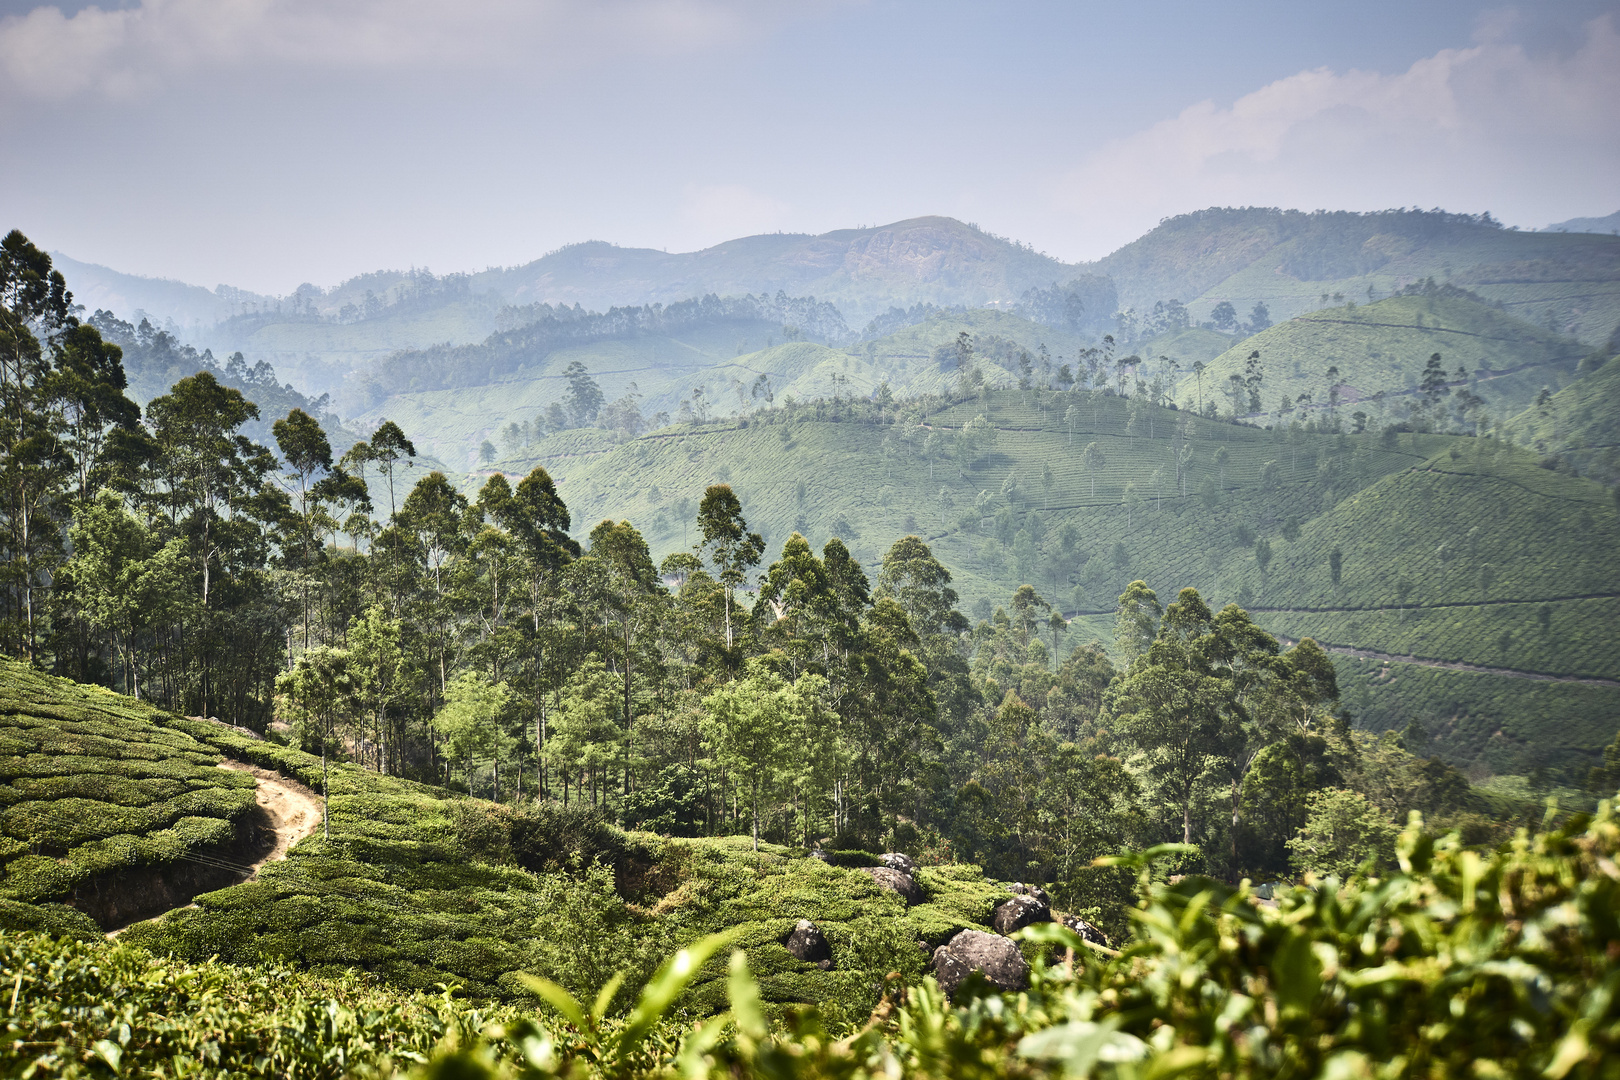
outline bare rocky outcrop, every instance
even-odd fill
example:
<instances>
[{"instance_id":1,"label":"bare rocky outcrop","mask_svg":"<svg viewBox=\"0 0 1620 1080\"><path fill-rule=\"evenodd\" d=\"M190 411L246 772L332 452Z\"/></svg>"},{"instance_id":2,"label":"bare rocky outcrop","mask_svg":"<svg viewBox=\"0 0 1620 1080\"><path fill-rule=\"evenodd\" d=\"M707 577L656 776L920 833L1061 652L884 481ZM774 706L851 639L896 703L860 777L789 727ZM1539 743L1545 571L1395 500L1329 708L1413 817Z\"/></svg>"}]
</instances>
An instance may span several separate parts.
<instances>
[{"instance_id":1,"label":"bare rocky outcrop","mask_svg":"<svg viewBox=\"0 0 1620 1080\"><path fill-rule=\"evenodd\" d=\"M1028 966L1015 943L1004 937L978 930L964 929L952 937L948 943L935 950L932 960L935 977L948 997L972 971L978 971L993 985L1002 991L1015 991L1028 988Z\"/></svg>"},{"instance_id":2,"label":"bare rocky outcrop","mask_svg":"<svg viewBox=\"0 0 1620 1080\"><path fill-rule=\"evenodd\" d=\"M830 947L826 937L810 919L800 919L785 943L787 950L799 960L816 963L824 970L830 970L833 966Z\"/></svg>"},{"instance_id":3,"label":"bare rocky outcrop","mask_svg":"<svg viewBox=\"0 0 1620 1080\"><path fill-rule=\"evenodd\" d=\"M902 897L909 906L922 902L923 896L921 890L910 875L886 866L864 867L859 870L872 877L876 884L880 887L896 893Z\"/></svg>"}]
</instances>

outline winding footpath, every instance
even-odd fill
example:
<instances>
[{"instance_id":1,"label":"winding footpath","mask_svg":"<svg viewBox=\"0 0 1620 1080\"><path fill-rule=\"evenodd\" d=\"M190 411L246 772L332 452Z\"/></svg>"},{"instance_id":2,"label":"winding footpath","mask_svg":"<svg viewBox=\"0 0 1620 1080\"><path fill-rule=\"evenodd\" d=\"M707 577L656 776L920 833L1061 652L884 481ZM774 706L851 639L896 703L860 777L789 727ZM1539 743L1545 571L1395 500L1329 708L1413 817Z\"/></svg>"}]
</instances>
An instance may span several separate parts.
<instances>
[{"instance_id":1,"label":"winding footpath","mask_svg":"<svg viewBox=\"0 0 1620 1080\"><path fill-rule=\"evenodd\" d=\"M314 833L322 821L320 796L302 784L283 777L279 774L244 762L227 759L218 764L218 768L251 774L257 780L256 801L266 818L275 841L270 850L254 862L240 866L241 882L253 880L266 863L284 860L293 845ZM116 939L128 926L106 932L109 939ZM153 921L168 914L164 912L142 921Z\"/></svg>"}]
</instances>

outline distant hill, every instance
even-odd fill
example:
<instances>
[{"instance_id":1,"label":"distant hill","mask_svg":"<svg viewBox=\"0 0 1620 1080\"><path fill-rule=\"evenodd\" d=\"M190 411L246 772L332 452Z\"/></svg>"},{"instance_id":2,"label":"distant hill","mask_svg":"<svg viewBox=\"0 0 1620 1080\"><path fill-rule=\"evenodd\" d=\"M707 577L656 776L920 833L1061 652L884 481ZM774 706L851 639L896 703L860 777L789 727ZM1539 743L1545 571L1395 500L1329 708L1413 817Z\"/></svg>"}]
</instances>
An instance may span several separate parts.
<instances>
[{"instance_id":1,"label":"distant hill","mask_svg":"<svg viewBox=\"0 0 1620 1080\"><path fill-rule=\"evenodd\" d=\"M1573 218L1566 221L1546 226L1541 232L1574 232L1620 234L1620 211L1617 212L1603 217L1595 217Z\"/></svg>"},{"instance_id":2,"label":"distant hill","mask_svg":"<svg viewBox=\"0 0 1620 1080\"><path fill-rule=\"evenodd\" d=\"M133 322L139 322L138 312L144 313L161 330L171 323L192 341L217 324L256 307L274 306L276 299L222 284L213 290L175 280L144 277L120 272L97 264L81 262L59 252L51 252L53 266L64 274L76 302L83 305L88 313L103 308Z\"/></svg>"},{"instance_id":3,"label":"distant hill","mask_svg":"<svg viewBox=\"0 0 1620 1080\"><path fill-rule=\"evenodd\" d=\"M839 230L820 235L770 234L741 238L693 253L673 253L594 242L572 245L523 266L473 275L473 289L493 289L517 303L543 301L603 310L616 305L672 302L711 293L723 296L762 292L815 297L836 304L852 325L859 325L893 305L907 307L915 303L979 306L992 301L1015 301L1027 290L1076 277L1075 267L948 217L917 217L877 228Z\"/></svg>"},{"instance_id":4,"label":"distant hill","mask_svg":"<svg viewBox=\"0 0 1620 1080\"><path fill-rule=\"evenodd\" d=\"M1499 420L1515 414L1532 400L1543 385L1561 386L1574 379L1577 362L1588 349L1575 342L1518 319L1454 289L1437 288L1429 294L1392 297L1369 304L1332 307L1299 316L1242 341L1210 361L1202 379L1203 401L1218 400L1224 413L1231 407L1225 396L1231 375L1243 375L1249 354L1259 351L1265 380L1261 392L1263 408L1273 412L1283 394L1294 400L1307 393L1317 411L1329 405L1328 368L1337 367L1343 414L1361 409L1378 427L1404 418L1403 404L1414 399L1428 359L1436 352L1459 391L1464 385L1455 378L1459 366L1470 372L1467 387L1485 401L1487 414ZM1195 406L1199 391L1196 381L1182 378L1175 395L1183 406ZM1381 392L1387 396L1381 406L1369 400Z\"/></svg>"},{"instance_id":5,"label":"distant hill","mask_svg":"<svg viewBox=\"0 0 1620 1080\"><path fill-rule=\"evenodd\" d=\"M1222 299L1232 303L1242 318L1257 303L1266 303L1275 322L1335 302L1376 300L1427 278L1474 290L1519 317L1589 343L1605 340L1620 321L1620 237L1506 230L1487 217L1414 210L1371 213L1287 211L1255 208L1213 208L1168 219L1149 233L1086 268L1114 279L1122 306L1144 311L1161 299L1182 299L1200 320Z\"/></svg>"}]
</instances>

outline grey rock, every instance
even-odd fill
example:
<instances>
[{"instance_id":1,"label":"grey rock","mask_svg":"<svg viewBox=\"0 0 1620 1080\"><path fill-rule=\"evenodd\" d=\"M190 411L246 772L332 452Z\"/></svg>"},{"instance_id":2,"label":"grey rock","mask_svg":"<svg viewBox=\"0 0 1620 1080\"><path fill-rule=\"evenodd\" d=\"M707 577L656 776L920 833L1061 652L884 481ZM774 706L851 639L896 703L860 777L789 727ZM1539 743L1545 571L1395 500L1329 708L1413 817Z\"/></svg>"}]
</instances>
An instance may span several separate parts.
<instances>
[{"instance_id":1,"label":"grey rock","mask_svg":"<svg viewBox=\"0 0 1620 1080\"><path fill-rule=\"evenodd\" d=\"M1026 988L1028 984L1028 966L1015 944L1006 938L978 930L962 930L945 945L935 950L932 962L936 978L947 996L951 995L972 970L980 971L991 984L1004 991L1014 991Z\"/></svg>"},{"instance_id":2,"label":"grey rock","mask_svg":"<svg viewBox=\"0 0 1620 1080\"><path fill-rule=\"evenodd\" d=\"M816 925L810 919L800 919L785 944L788 951L799 960L810 962L819 962L830 968L831 957L830 948L826 938Z\"/></svg>"},{"instance_id":3,"label":"grey rock","mask_svg":"<svg viewBox=\"0 0 1620 1080\"><path fill-rule=\"evenodd\" d=\"M882 865L910 876L914 875L916 870L916 864L913 859L903 853L891 852L880 856L879 861Z\"/></svg>"},{"instance_id":4,"label":"grey rock","mask_svg":"<svg viewBox=\"0 0 1620 1080\"><path fill-rule=\"evenodd\" d=\"M1086 921L1075 916L1067 916L1062 921L1063 925L1074 932L1087 941L1108 948L1109 944L1107 937L1098 928Z\"/></svg>"},{"instance_id":5,"label":"grey rock","mask_svg":"<svg viewBox=\"0 0 1620 1080\"><path fill-rule=\"evenodd\" d=\"M827 863L831 863L832 859L831 855L827 852L821 849L815 849L810 852L810 858Z\"/></svg>"},{"instance_id":6,"label":"grey rock","mask_svg":"<svg viewBox=\"0 0 1620 1080\"><path fill-rule=\"evenodd\" d=\"M1009 934L1037 922L1046 922L1051 920L1050 905L1043 900L1030 895L1018 895L998 906L995 910L992 921L995 928L1000 934Z\"/></svg>"},{"instance_id":7,"label":"grey rock","mask_svg":"<svg viewBox=\"0 0 1620 1080\"><path fill-rule=\"evenodd\" d=\"M878 886L899 894L909 906L919 903L923 900L922 892L910 876L900 871L886 867L864 867L859 870L872 877Z\"/></svg>"},{"instance_id":8,"label":"grey rock","mask_svg":"<svg viewBox=\"0 0 1620 1080\"><path fill-rule=\"evenodd\" d=\"M1046 891L1039 886L1020 883L1014 883L1009 887L1009 891L1017 895L1024 895L1033 897L1038 900L1049 905L1050 898Z\"/></svg>"}]
</instances>

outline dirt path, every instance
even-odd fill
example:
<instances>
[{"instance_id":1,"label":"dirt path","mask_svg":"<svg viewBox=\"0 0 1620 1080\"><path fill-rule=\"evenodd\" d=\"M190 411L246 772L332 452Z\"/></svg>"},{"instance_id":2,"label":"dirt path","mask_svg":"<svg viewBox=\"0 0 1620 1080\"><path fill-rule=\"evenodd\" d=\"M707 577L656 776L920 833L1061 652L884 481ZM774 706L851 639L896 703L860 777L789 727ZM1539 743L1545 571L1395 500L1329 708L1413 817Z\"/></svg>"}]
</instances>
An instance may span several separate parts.
<instances>
[{"instance_id":1,"label":"dirt path","mask_svg":"<svg viewBox=\"0 0 1620 1080\"><path fill-rule=\"evenodd\" d=\"M219 768L248 773L257 779L256 801L268 817L275 835L275 844L269 853L252 864L247 880L251 880L266 862L284 860L290 847L315 832L322 820L320 795L298 782L284 778L277 773L245 763L227 759L219 764Z\"/></svg>"},{"instance_id":2,"label":"dirt path","mask_svg":"<svg viewBox=\"0 0 1620 1080\"><path fill-rule=\"evenodd\" d=\"M274 837L274 843L262 857L249 864L235 865L221 859L199 857L190 860L239 871L242 875L239 882L253 880L266 863L285 859L291 846L314 833L322 822L321 803L319 795L298 782L287 779L274 772L245 763L227 759L216 767L251 774L257 781L256 802L264 814ZM129 926L121 926L106 933L107 938L115 939ZM167 911L137 922L152 921L167 915ZM195 907L195 903L182 906Z\"/></svg>"}]
</instances>

